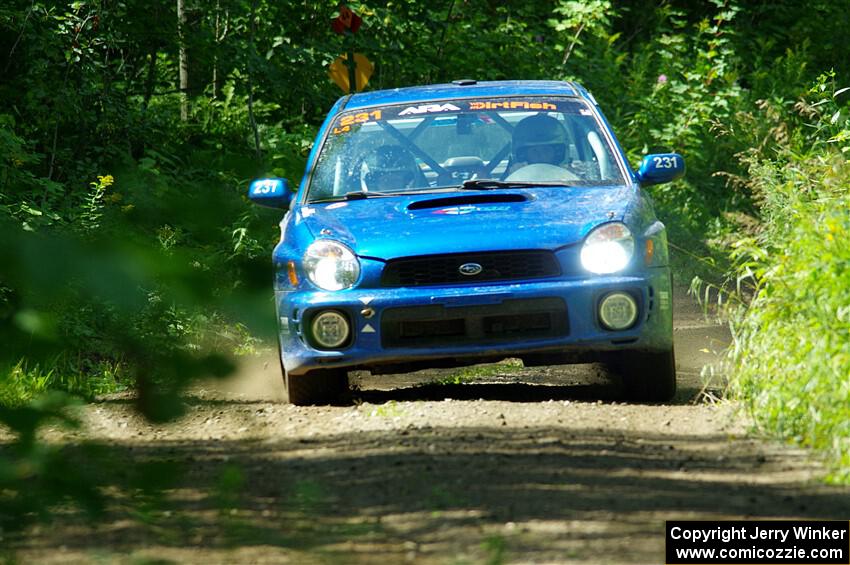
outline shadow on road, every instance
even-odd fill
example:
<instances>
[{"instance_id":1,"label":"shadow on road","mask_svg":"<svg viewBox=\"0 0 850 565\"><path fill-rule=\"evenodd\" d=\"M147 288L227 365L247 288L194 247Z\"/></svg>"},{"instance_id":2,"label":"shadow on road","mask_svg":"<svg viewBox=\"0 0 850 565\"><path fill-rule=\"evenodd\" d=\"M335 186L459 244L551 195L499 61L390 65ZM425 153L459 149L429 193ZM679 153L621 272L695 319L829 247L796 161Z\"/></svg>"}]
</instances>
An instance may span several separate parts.
<instances>
[{"instance_id":1,"label":"shadow on road","mask_svg":"<svg viewBox=\"0 0 850 565\"><path fill-rule=\"evenodd\" d=\"M18 549L107 551L123 554L146 547L179 548L189 551L255 547L270 551L320 551L352 562L357 552L373 560L385 554L391 563L402 558L406 539L426 543L433 554L464 550L475 556L489 535L505 536L507 547L532 562L569 554L594 561L656 562L666 520L695 516L720 518L845 518L850 512L850 493L845 489L778 481L761 484L752 475L794 462L762 453L745 441L731 446L724 434L692 436L638 433L627 429L588 429L538 426L521 429L482 427L395 429L326 435L319 438L129 443L100 446L101 458L92 462L69 446L68 459L100 470L111 504L98 526L88 525L83 516L67 510L55 517L54 527L12 542ZM133 468L124 466L126 461L166 463L181 471L154 493L138 490ZM506 396L514 387L499 386L496 394ZM507 534L505 524L521 524Z\"/></svg>"}]
</instances>

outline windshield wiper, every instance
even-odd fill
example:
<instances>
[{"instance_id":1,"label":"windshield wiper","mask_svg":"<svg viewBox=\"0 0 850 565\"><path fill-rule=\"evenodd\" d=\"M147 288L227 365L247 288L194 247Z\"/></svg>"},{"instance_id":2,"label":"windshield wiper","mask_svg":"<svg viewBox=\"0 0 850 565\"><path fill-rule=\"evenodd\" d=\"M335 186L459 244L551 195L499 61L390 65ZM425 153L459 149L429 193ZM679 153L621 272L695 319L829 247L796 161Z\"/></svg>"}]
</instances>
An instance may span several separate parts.
<instances>
[{"instance_id":1,"label":"windshield wiper","mask_svg":"<svg viewBox=\"0 0 850 565\"><path fill-rule=\"evenodd\" d=\"M355 200L366 199L372 197L379 197L392 196L388 193L363 191L353 191L340 196L336 196L327 198L323 198L312 200L308 200L307 204L319 204L339 202L345 200Z\"/></svg>"},{"instance_id":2,"label":"windshield wiper","mask_svg":"<svg viewBox=\"0 0 850 565\"><path fill-rule=\"evenodd\" d=\"M372 197L378 197L389 196L389 194L380 192L368 191L354 191L346 193L343 197L348 200L366 199Z\"/></svg>"},{"instance_id":3,"label":"windshield wiper","mask_svg":"<svg viewBox=\"0 0 850 565\"><path fill-rule=\"evenodd\" d=\"M429 194L443 192L449 190L457 190L456 186L452 187L441 187L416 190L410 190L387 192L365 191L352 191L340 196L330 198L326 198L308 201L309 204L318 204L338 202L345 200L358 200L371 198Z\"/></svg>"},{"instance_id":4,"label":"windshield wiper","mask_svg":"<svg viewBox=\"0 0 850 565\"><path fill-rule=\"evenodd\" d=\"M491 190L505 188L530 188L542 186L569 186L564 182L540 181L535 182L521 181L503 181L492 179L472 179L464 181L460 188L468 190Z\"/></svg>"}]
</instances>

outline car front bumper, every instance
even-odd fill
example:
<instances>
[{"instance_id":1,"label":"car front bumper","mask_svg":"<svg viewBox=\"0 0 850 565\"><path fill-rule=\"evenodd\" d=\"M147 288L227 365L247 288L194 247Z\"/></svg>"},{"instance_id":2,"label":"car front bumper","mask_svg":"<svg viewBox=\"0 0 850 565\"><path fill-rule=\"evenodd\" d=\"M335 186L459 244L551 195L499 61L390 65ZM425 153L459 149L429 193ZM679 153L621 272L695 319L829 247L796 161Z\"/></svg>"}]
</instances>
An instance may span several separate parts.
<instances>
[{"instance_id":1,"label":"car front bumper","mask_svg":"<svg viewBox=\"0 0 850 565\"><path fill-rule=\"evenodd\" d=\"M669 267L657 267L635 275L597 277L578 279L550 279L518 284L492 284L477 286L354 289L338 292L306 291L277 291L276 295L282 362L287 372L295 375L322 368L366 369L381 372L388 367L396 369L460 365L509 357L549 359L562 355L564 359L586 359L605 352L624 350L666 351L672 347L672 296ZM323 350L314 346L309 335L309 324L314 315L329 309L341 312L349 319L352 334L347 344L339 350ZM597 311L600 299L612 291L624 291L633 295L638 305L638 318L633 326L623 331L606 331L599 322Z\"/></svg>"}]
</instances>

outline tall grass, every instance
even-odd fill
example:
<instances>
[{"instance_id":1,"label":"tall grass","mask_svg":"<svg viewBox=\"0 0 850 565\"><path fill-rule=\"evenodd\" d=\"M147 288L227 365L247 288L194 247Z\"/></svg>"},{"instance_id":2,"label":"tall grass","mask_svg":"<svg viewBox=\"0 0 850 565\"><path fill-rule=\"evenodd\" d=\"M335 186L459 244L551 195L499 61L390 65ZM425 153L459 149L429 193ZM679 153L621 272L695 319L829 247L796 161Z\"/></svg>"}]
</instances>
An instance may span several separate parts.
<instances>
[{"instance_id":1,"label":"tall grass","mask_svg":"<svg viewBox=\"0 0 850 565\"><path fill-rule=\"evenodd\" d=\"M129 385L118 376L121 370L120 364L102 360L98 364L97 370L87 373L75 368L73 363L55 360L42 364L33 363L22 359L5 370L0 370L0 406L9 407L17 407L26 405L51 390L61 390L83 398L92 398L98 395L119 390Z\"/></svg>"},{"instance_id":2,"label":"tall grass","mask_svg":"<svg viewBox=\"0 0 850 565\"><path fill-rule=\"evenodd\" d=\"M833 480L850 483L850 164L846 158L850 152L847 110L836 103L836 91L823 79L813 91L817 99L798 103L796 132L764 152L751 152L744 159L749 167L749 184L759 208L760 226L754 235L740 239L729 252L737 264L736 279L749 285L751 300L733 316L734 342L730 355L733 368L732 393L746 404L755 419L765 430L826 453L834 466Z\"/></svg>"}]
</instances>

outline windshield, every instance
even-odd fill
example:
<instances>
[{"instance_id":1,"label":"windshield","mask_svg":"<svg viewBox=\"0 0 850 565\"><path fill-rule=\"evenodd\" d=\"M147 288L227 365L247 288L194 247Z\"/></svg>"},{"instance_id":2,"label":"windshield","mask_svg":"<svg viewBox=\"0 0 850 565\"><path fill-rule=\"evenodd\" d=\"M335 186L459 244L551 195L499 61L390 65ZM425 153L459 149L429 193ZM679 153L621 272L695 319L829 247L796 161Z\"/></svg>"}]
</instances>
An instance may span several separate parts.
<instances>
[{"instance_id":1,"label":"windshield","mask_svg":"<svg viewBox=\"0 0 850 565\"><path fill-rule=\"evenodd\" d=\"M362 196L463 187L465 181L492 180L504 183L534 183L579 186L620 185L625 181L609 143L593 113L583 100L572 98L523 97L492 99L462 99L419 104L377 107L342 113L331 125L310 182L307 201L333 200L353 195ZM486 183L467 183L467 188L483 187Z\"/></svg>"}]
</instances>

